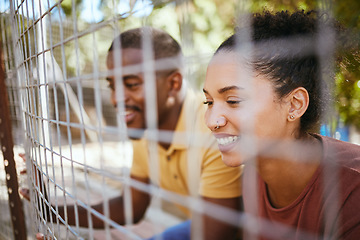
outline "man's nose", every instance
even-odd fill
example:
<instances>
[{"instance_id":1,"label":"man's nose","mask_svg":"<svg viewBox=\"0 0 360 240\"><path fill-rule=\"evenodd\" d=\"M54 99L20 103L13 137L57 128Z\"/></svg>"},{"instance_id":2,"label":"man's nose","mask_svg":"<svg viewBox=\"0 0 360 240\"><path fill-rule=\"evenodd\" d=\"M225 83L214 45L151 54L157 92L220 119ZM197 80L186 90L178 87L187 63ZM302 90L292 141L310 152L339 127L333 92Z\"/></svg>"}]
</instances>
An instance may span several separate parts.
<instances>
[{"instance_id":1,"label":"man's nose","mask_svg":"<svg viewBox=\"0 0 360 240\"><path fill-rule=\"evenodd\" d=\"M112 104L116 109L117 105L117 102L116 95L114 90L112 90L111 93L111 98L110 96L111 100L110 98Z\"/></svg>"},{"instance_id":2,"label":"man's nose","mask_svg":"<svg viewBox=\"0 0 360 240\"><path fill-rule=\"evenodd\" d=\"M119 105L117 104L123 102L125 103L129 97L128 91L125 90L127 89L123 89L123 91L119 91L113 90L111 93L111 102L112 104L115 108Z\"/></svg>"}]
</instances>

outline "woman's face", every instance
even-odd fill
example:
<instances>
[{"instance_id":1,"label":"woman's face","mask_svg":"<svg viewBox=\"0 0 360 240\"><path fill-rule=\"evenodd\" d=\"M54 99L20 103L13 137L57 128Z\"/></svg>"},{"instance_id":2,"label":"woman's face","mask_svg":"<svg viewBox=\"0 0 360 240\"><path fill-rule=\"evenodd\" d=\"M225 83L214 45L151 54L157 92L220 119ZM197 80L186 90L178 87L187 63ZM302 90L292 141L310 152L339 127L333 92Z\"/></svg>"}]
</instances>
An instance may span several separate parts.
<instances>
[{"instance_id":1,"label":"woman's face","mask_svg":"<svg viewBox=\"0 0 360 240\"><path fill-rule=\"evenodd\" d=\"M229 166L238 166L244 163L253 154L261 140L280 140L287 137L291 133L287 126L287 118L289 115L289 104L279 99L274 91L272 84L269 80L262 76L256 76L249 68L235 60L234 54L228 53L219 53L213 58L208 67L203 91L206 98L205 102L208 106L205 116L205 120L208 127L217 139L218 145L221 152L224 163Z\"/></svg>"}]
</instances>

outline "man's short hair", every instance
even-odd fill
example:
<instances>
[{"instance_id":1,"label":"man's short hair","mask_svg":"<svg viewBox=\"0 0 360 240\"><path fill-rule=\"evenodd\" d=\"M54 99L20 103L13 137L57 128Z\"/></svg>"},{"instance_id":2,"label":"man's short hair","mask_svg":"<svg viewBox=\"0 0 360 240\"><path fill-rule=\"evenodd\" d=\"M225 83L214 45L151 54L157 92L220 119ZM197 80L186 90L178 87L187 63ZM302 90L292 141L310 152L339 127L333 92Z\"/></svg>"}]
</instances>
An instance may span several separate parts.
<instances>
[{"instance_id":1,"label":"man's short hair","mask_svg":"<svg viewBox=\"0 0 360 240\"><path fill-rule=\"evenodd\" d=\"M177 57L182 57L182 51L180 46L178 42L171 36L166 32L162 30L151 27L140 27L142 28L137 28L129 30L123 32L114 39L109 49L109 52L115 49L120 47L122 49L130 48L141 49L143 48L143 37L147 35L144 34L149 34L149 38L152 43L152 47L154 55L154 59L168 58Z\"/></svg>"}]
</instances>

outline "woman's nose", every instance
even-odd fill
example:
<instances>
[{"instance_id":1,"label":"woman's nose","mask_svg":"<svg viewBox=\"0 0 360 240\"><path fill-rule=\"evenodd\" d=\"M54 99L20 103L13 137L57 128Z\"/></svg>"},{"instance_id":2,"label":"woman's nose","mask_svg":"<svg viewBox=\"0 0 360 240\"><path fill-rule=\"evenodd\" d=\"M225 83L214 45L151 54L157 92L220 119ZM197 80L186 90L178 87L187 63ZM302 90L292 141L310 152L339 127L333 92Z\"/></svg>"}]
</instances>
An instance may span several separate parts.
<instances>
[{"instance_id":1,"label":"woman's nose","mask_svg":"<svg viewBox=\"0 0 360 240\"><path fill-rule=\"evenodd\" d=\"M217 116L215 117L214 117L210 119L209 118L207 122L206 122L208 127L211 131L215 131L218 130L226 125L226 118L223 116Z\"/></svg>"}]
</instances>

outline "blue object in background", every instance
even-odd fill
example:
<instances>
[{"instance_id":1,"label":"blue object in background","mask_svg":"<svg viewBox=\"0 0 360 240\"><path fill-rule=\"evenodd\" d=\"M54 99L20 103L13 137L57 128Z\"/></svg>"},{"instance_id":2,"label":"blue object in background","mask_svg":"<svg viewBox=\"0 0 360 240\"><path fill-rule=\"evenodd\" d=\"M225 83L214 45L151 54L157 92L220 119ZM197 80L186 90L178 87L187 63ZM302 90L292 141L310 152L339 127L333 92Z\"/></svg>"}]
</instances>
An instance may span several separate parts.
<instances>
[{"instance_id":1,"label":"blue object in background","mask_svg":"<svg viewBox=\"0 0 360 240\"><path fill-rule=\"evenodd\" d=\"M349 140L349 127L347 126L342 125L344 124L339 124L335 131L334 136L331 134L330 127L329 125L321 125L320 130L320 134L324 136L333 137L339 140L346 141L348 142Z\"/></svg>"},{"instance_id":2,"label":"blue object in background","mask_svg":"<svg viewBox=\"0 0 360 240\"><path fill-rule=\"evenodd\" d=\"M174 226L168 228L162 233L151 238L147 239L148 240L190 240L191 236L191 220L188 220Z\"/></svg>"}]
</instances>

